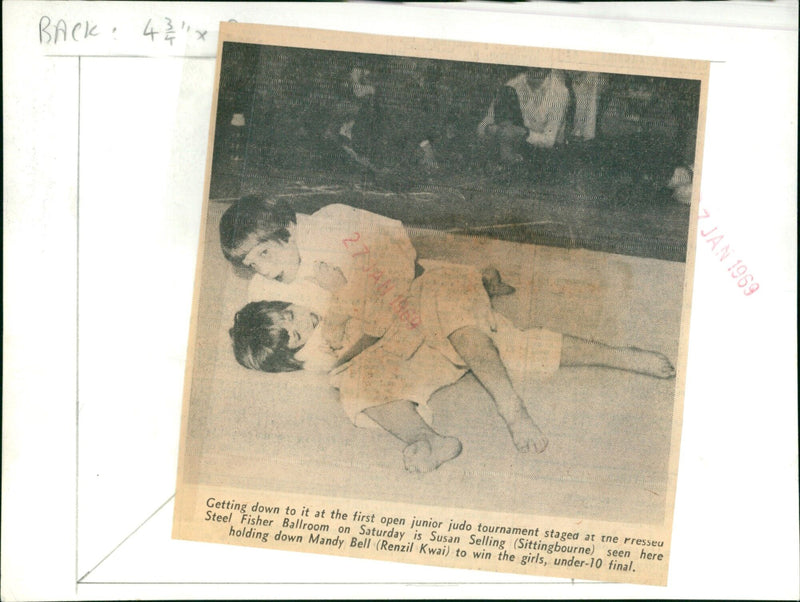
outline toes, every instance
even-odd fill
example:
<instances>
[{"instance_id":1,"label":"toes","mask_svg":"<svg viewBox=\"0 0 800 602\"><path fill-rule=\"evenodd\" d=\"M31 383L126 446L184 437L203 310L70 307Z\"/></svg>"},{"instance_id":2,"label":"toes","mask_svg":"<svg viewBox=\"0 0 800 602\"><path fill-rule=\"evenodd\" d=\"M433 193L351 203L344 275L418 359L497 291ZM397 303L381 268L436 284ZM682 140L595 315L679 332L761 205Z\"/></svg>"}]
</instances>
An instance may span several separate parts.
<instances>
[{"instance_id":1,"label":"toes","mask_svg":"<svg viewBox=\"0 0 800 602\"><path fill-rule=\"evenodd\" d=\"M528 452L542 453L547 448L548 442L547 438L542 437L540 438L533 438L519 442L515 441L515 445L518 451L522 453L530 453Z\"/></svg>"},{"instance_id":2,"label":"toes","mask_svg":"<svg viewBox=\"0 0 800 602\"><path fill-rule=\"evenodd\" d=\"M659 368L657 372L657 376L664 378L670 378L676 375L676 370L672 364L666 357L661 354L658 354L658 358L660 362Z\"/></svg>"},{"instance_id":3,"label":"toes","mask_svg":"<svg viewBox=\"0 0 800 602\"><path fill-rule=\"evenodd\" d=\"M403 451L404 462L406 469L412 472L418 472L421 456L430 455L431 451L430 444L425 440L421 440L407 446Z\"/></svg>"},{"instance_id":4,"label":"toes","mask_svg":"<svg viewBox=\"0 0 800 602\"><path fill-rule=\"evenodd\" d=\"M404 457L404 464L405 470L411 473L416 473L420 472L419 468L418 467L414 462L409 460L408 458Z\"/></svg>"},{"instance_id":5,"label":"toes","mask_svg":"<svg viewBox=\"0 0 800 602\"><path fill-rule=\"evenodd\" d=\"M526 412L519 417L515 421L507 423L513 441L519 452L525 453L533 451L540 453L547 447L547 439L538 427L532 420Z\"/></svg>"},{"instance_id":6,"label":"toes","mask_svg":"<svg viewBox=\"0 0 800 602\"><path fill-rule=\"evenodd\" d=\"M635 347L629 347L632 353L631 360L631 364L627 369L636 372L658 378L666 379L674 377L676 373L675 368L666 356L658 352L645 350Z\"/></svg>"},{"instance_id":7,"label":"toes","mask_svg":"<svg viewBox=\"0 0 800 602\"><path fill-rule=\"evenodd\" d=\"M414 473L421 473L430 472L436 469L442 464L458 456L462 451L461 443L456 437L439 438L433 441L421 440L407 446L403 452L404 464L407 471Z\"/></svg>"},{"instance_id":8,"label":"toes","mask_svg":"<svg viewBox=\"0 0 800 602\"><path fill-rule=\"evenodd\" d=\"M515 445L518 451L524 453L528 453L526 452L530 451L529 441L525 440L522 441L514 440Z\"/></svg>"}]
</instances>

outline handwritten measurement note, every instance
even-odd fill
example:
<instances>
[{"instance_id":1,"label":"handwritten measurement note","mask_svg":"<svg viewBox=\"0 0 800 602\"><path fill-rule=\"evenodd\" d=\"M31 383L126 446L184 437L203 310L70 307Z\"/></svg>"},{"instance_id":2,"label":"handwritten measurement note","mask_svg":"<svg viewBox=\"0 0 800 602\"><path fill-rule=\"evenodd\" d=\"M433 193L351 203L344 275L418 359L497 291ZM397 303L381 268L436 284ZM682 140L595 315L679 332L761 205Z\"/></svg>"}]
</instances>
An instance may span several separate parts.
<instances>
[{"instance_id":1,"label":"handwritten measurement note","mask_svg":"<svg viewBox=\"0 0 800 602\"><path fill-rule=\"evenodd\" d=\"M65 50L69 48L84 50L88 46L107 49L121 46L141 52L155 51L162 52L180 48L211 51L215 48L218 31L218 21L176 17L168 15L152 15L127 18L123 15L112 21L108 15L92 18L73 18L44 14L38 18L37 33L39 46L51 50ZM237 22L234 18L228 22Z\"/></svg>"},{"instance_id":2,"label":"handwritten measurement note","mask_svg":"<svg viewBox=\"0 0 800 602\"><path fill-rule=\"evenodd\" d=\"M175 39L176 31L176 23L170 17L164 17L154 21L151 17L145 25L142 35L148 37L154 42L160 40L167 42L171 45ZM192 26L184 21L181 21L180 29L178 30L179 34L191 35L192 31L196 36L196 40L205 40L208 33L207 29L192 28ZM156 30L158 27L161 31ZM163 38L159 37L163 34Z\"/></svg>"}]
</instances>

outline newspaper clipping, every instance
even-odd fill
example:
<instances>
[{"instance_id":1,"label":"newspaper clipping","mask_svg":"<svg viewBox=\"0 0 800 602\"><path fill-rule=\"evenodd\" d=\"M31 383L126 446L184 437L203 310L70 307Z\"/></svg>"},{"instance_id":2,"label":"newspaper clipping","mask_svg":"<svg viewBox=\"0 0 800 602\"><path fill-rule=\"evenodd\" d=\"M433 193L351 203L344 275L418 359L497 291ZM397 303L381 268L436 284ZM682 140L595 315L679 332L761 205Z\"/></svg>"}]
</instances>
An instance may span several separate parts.
<instances>
[{"instance_id":1,"label":"newspaper clipping","mask_svg":"<svg viewBox=\"0 0 800 602\"><path fill-rule=\"evenodd\" d=\"M603 581L666 585L680 437L708 63L683 60L225 23L221 29L184 400L173 537L181 539L442 566Z\"/></svg>"}]
</instances>

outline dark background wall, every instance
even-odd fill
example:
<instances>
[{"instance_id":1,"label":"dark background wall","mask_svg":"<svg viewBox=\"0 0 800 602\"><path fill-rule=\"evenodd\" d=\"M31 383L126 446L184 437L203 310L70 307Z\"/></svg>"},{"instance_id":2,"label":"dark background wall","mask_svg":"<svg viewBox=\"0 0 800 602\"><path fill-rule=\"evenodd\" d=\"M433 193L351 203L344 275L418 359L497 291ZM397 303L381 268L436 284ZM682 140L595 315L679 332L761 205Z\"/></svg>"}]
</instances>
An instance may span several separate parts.
<instances>
[{"instance_id":1,"label":"dark background wall","mask_svg":"<svg viewBox=\"0 0 800 602\"><path fill-rule=\"evenodd\" d=\"M499 88L524 67L225 43L223 51L211 185L211 201L227 201L252 193L291 199L300 211L312 211L331 202L342 202L401 219L406 225L484 235L507 240L594 249L684 262L690 207L675 202L667 185L674 168L694 164L699 81L607 74L598 100L596 137L588 142L570 137L552 149L534 151L520 165L501 165L489 159L476 130ZM355 97L348 75L357 67L368 71L376 92L367 100ZM431 140L439 166L435 171L423 168L418 142L424 138ZM575 109L572 72L565 73L571 99L566 118L568 133ZM352 140L341 137L340 126L356 117ZM360 163L342 149L345 144L355 148L370 164Z\"/></svg>"}]
</instances>

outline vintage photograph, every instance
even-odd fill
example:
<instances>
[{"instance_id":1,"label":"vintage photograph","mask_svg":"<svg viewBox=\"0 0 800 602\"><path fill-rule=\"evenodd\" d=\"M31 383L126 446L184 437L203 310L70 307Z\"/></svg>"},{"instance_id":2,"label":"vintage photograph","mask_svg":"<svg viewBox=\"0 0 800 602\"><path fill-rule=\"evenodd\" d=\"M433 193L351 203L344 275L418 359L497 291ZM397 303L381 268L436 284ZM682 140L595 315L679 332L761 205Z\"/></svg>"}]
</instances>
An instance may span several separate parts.
<instances>
[{"instance_id":1,"label":"vintage photograph","mask_svg":"<svg viewBox=\"0 0 800 602\"><path fill-rule=\"evenodd\" d=\"M625 60L615 57L450 43L439 46L397 39L379 45L365 36L317 37L270 27L256 43L250 29L240 42L232 25L221 44L187 376L176 521L186 505L204 506L206 500L180 502L182 489L190 486L299 495L520 515L571 518L664 528L668 539L675 485L693 248L692 239L705 70L694 63Z\"/></svg>"}]
</instances>

